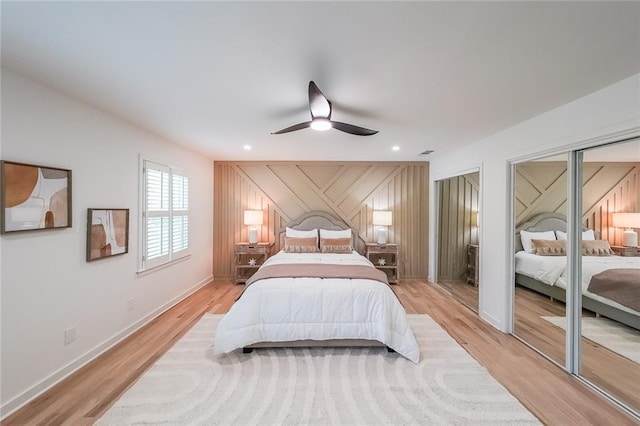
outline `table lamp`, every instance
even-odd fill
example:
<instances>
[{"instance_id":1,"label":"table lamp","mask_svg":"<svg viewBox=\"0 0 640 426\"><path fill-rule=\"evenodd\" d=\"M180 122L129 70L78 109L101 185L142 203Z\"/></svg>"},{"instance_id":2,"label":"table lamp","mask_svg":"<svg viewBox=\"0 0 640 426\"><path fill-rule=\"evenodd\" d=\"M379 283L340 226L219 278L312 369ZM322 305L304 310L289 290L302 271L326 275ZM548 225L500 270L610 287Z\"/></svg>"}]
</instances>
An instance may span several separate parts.
<instances>
[{"instance_id":1,"label":"table lamp","mask_svg":"<svg viewBox=\"0 0 640 426\"><path fill-rule=\"evenodd\" d=\"M640 213L613 213L613 227L626 228L623 234L623 245L629 247L634 247L638 246L638 234L631 228L640 228Z\"/></svg>"},{"instance_id":2,"label":"table lamp","mask_svg":"<svg viewBox=\"0 0 640 426\"><path fill-rule=\"evenodd\" d=\"M387 228L385 227L392 225L392 211L373 211L373 225L378 225L379 227L377 230L377 243L383 245L387 243Z\"/></svg>"},{"instance_id":3,"label":"table lamp","mask_svg":"<svg viewBox=\"0 0 640 426\"><path fill-rule=\"evenodd\" d=\"M260 210L244 210L244 225L249 226L249 230L248 234L249 238L249 244L256 244L258 241L258 233L256 225L262 225L263 221L263 212Z\"/></svg>"}]
</instances>

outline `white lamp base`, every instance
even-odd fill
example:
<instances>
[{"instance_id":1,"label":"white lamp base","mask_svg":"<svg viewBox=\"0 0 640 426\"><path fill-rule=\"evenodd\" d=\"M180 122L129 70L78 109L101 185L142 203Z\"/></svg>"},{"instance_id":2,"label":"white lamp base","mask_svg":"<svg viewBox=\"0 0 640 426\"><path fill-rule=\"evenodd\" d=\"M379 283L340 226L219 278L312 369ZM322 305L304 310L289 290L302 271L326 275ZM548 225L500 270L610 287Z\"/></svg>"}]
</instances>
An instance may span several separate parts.
<instances>
[{"instance_id":1,"label":"white lamp base","mask_svg":"<svg viewBox=\"0 0 640 426\"><path fill-rule=\"evenodd\" d=\"M637 247L638 245L638 236L636 232L632 230L628 229L623 234L623 246L630 247Z\"/></svg>"},{"instance_id":2,"label":"white lamp base","mask_svg":"<svg viewBox=\"0 0 640 426\"><path fill-rule=\"evenodd\" d=\"M251 244L256 244L258 241L258 233L257 228L253 227L254 228L250 228L249 231L248 236L250 245Z\"/></svg>"},{"instance_id":3,"label":"white lamp base","mask_svg":"<svg viewBox=\"0 0 640 426\"><path fill-rule=\"evenodd\" d=\"M383 245L387 243L387 233L385 228L383 227L379 227L377 231L377 243L381 245Z\"/></svg>"}]
</instances>

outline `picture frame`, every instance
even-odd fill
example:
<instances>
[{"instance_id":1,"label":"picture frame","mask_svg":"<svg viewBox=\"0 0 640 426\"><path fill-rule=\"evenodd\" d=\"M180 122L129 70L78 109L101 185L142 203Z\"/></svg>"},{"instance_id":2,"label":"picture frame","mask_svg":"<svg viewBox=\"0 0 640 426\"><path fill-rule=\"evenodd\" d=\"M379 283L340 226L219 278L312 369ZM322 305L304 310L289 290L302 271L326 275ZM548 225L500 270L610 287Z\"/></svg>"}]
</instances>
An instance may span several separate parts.
<instances>
[{"instance_id":1,"label":"picture frame","mask_svg":"<svg viewBox=\"0 0 640 426\"><path fill-rule=\"evenodd\" d=\"M72 171L67 169L7 161L2 160L0 164L0 233L11 233L15 232L65 228L72 228Z\"/></svg>"},{"instance_id":2,"label":"picture frame","mask_svg":"<svg viewBox=\"0 0 640 426\"><path fill-rule=\"evenodd\" d=\"M129 209L123 208L89 208L87 211L87 236L86 259L87 262L128 253L129 249Z\"/></svg>"}]
</instances>

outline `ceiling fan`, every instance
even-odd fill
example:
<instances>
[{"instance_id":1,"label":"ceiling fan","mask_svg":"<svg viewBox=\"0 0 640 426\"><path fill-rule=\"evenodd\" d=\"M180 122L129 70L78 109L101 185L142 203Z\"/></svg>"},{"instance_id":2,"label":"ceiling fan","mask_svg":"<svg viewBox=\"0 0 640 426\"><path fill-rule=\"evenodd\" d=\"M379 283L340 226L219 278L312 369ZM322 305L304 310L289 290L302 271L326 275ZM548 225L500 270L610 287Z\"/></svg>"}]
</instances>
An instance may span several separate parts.
<instances>
[{"instance_id":1,"label":"ceiling fan","mask_svg":"<svg viewBox=\"0 0 640 426\"><path fill-rule=\"evenodd\" d=\"M308 89L309 99L309 104L311 116L311 121L296 124L278 131L271 134L281 134L308 128L321 131L327 130L333 128L349 134L364 136L375 135L378 131L365 128L349 124L331 120L332 107L331 103L323 94L314 82L310 80Z\"/></svg>"}]
</instances>

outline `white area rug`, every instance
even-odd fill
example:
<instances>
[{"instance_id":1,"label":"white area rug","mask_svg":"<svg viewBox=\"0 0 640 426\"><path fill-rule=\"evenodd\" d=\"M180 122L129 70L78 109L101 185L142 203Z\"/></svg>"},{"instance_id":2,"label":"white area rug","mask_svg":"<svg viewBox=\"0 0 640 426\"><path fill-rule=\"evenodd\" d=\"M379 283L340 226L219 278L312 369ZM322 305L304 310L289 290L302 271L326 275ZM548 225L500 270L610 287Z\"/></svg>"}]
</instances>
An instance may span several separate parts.
<instances>
[{"instance_id":1,"label":"white area rug","mask_svg":"<svg viewBox=\"0 0 640 426\"><path fill-rule=\"evenodd\" d=\"M582 336L627 358L635 362L640 364L640 331L610 319L602 317L582 317ZM542 316L543 319L561 328L566 330L566 317L548 316Z\"/></svg>"},{"instance_id":2,"label":"white area rug","mask_svg":"<svg viewBox=\"0 0 640 426\"><path fill-rule=\"evenodd\" d=\"M321 424L368 425L381 424L460 425L541 424L521 404L440 327L427 315L410 315L410 321L421 349L422 358L418 366L394 353L387 353L386 348L337 348L261 349L245 355L239 351L220 357L213 356L212 347L216 326L221 315L205 315L197 324L146 372L108 411L97 423L101 425L155 424L194 425L232 424L236 425Z\"/></svg>"}]
</instances>

